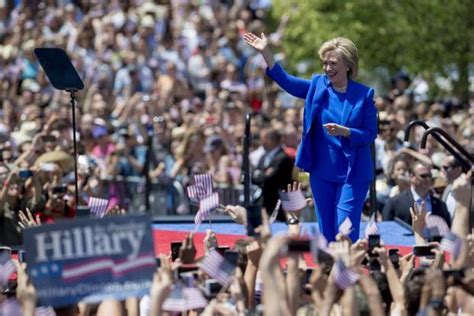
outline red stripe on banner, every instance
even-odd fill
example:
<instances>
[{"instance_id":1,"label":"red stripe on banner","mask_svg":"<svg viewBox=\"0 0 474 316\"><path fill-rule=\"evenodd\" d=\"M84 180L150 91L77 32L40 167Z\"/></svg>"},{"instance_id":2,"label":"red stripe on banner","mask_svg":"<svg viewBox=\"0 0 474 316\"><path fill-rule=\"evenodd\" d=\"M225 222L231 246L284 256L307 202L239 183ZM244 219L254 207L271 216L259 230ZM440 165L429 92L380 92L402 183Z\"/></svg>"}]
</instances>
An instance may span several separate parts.
<instances>
[{"instance_id":1,"label":"red stripe on banner","mask_svg":"<svg viewBox=\"0 0 474 316\"><path fill-rule=\"evenodd\" d=\"M119 262L108 258L104 258L86 261L77 264L65 266L62 273L64 281L72 281L104 272L111 272L114 276L118 276L148 267L156 267L156 262L154 256L150 254L142 254L131 260L122 260Z\"/></svg>"}]
</instances>

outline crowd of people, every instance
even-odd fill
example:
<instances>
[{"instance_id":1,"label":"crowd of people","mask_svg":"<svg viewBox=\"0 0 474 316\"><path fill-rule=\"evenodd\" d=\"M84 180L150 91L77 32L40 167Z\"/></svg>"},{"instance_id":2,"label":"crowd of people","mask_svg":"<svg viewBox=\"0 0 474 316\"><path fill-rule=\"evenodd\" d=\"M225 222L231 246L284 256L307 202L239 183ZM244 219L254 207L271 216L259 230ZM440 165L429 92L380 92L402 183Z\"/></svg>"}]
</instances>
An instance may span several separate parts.
<instances>
[{"instance_id":1,"label":"crowd of people","mask_svg":"<svg viewBox=\"0 0 474 316\"><path fill-rule=\"evenodd\" d=\"M126 182L130 177L147 178L162 184L177 182L184 188L192 183L194 174L211 173L215 184L233 187L241 184L242 148L246 113L252 113L252 135L250 159L254 183L264 188L263 197L269 212L274 208L275 194L264 189L281 181L283 186L293 179L301 181L304 191L310 191L307 176L300 170L287 170L288 162L294 160L302 131L303 102L290 97L265 77L265 60L242 39L244 33L267 33L270 47L279 47L291 15L283 15L276 30L266 29L265 22L271 7L270 1L85 1L23 1L0 1L0 179L3 185L0 195L0 245L21 245L20 211L30 210L35 224L76 217L76 205L86 205L90 196L109 199L109 208L137 211L129 207L132 196L144 191L144 182ZM429 84L420 77L411 78L404 72L393 77L392 88L386 96L376 93L375 102L379 115L379 133L375 142L376 162L377 220L400 218L414 227L417 242L423 243L423 219L410 212L411 205L423 202L426 211L442 217L456 235L464 241L461 254L444 265L464 273L462 280L443 274L443 253L437 252L434 260L415 268L413 255L402 256L399 267L394 267L382 246L374 250L383 272L358 273L368 249L367 241L352 242L341 236L330 247L335 260L353 268L360 281L342 290L335 285L333 269L322 264L312 270L312 276L303 285L305 266L299 254L289 253L284 275L279 268L280 249L289 241L289 237L270 236L263 226L260 240L247 241L237 249L242 255L231 286L214 298L204 312L210 314L242 314L260 307L267 315L336 312L350 314L356 310L378 315L390 312L409 315L426 309L430 315L442 315L442 311L472 313L472 272L474 261L466 214L470 207L466 191L470 183L464 167L431 138L423 150L403 144L403 127L415 118L445 130L469 152L474 152L474 107L465 104L431 101ZM72 125L70 99L67 93L52 89L34 54L35 47L60 47L67 52L86 87L77 96L79 202L74 196ZM155 277L148 305L141 309L157 316L177 274L170 273L180 265L163 258L161 268ZM34 296L25 274L19 271L17 295L27 310ZM104 302L97 313L118 313L122 308L119 302ZM231 207L226 211L240 223L245 223L242 209ZM193 211L185 202L170 207L177 213L188 214ZM423 130L415 128L409 143L418 144ZM289 236L299 236L297 224L289 226ZM173 203L174 192L167 190L167 202ZM284 53L276 58L284 64ZM285 221L286 217L281 213L277 219ZM362 217L370 215L368 206Z\"/></svg>"}]
</instances>

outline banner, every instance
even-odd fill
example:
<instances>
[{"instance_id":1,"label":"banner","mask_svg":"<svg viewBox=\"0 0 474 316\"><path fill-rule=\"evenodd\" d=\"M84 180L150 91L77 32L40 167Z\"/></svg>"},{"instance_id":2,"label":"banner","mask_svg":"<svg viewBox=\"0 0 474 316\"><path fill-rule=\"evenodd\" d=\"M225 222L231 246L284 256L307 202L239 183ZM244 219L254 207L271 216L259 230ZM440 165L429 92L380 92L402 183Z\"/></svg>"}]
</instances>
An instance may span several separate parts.
<instances>
[{"instance_id":1,"label":"banner","mask_svg":"<svg viewBox=\"0 0 474 316\"><path fill-rule=\"evenodd\" d=\"M94 218L86 218L29 228L24 230L24 239L25 257L27 264L27 272L32 280L38 294L39 304L46 306L64 306L76 303L81 300L87 302L99 302L107 298L112 298L120 300L130 296L142 296L148 293L156 266L151 230L151 221L149 215L134 215L130 216L113 216L100 219Z\"/></svg>"}]
</instances>

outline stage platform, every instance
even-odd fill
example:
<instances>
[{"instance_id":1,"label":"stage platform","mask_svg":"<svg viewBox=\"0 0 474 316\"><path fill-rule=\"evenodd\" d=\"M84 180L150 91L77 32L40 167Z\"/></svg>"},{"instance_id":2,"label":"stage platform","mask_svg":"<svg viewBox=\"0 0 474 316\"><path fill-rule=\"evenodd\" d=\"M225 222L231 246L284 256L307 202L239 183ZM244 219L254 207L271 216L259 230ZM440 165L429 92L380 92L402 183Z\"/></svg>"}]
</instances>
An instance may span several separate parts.
<instances>
[{"instance_id":1,"label":"stage platform","mask_svg":"<svg viewBox=\"0 0 474 316\"><path fill-rule=\"evenodd\" d=\"M196 233L195 238L195 245L197 249L197 257L202 256L204 252L203 247L203 240L207 229L212 229L216 234L218 240L219 246L233 246L238 239L246 238L246 231L244 226L221 220L213 220L211 225L207 222L201 224ZM194 229L195 225L192 223L180 222L177 220L169 219L161 221L159 220L154 222L153 227L154 242L156 254L169 254L170 250L170 242L175 241L182 241L187 234ZM399 248L402 255L411 251L411 247L415 244L414 236L407 228L393 221L376 223L381 231L381 239L388 248ZM273 234L287 230L287 225L283 223L273 223L271 229ZM317 223L302 223L302 232L311 232L312 227L317 227ZM367 224L362 222L360 232L361 239L364 237L364 231Z\"/></svg>"}]
</instances>

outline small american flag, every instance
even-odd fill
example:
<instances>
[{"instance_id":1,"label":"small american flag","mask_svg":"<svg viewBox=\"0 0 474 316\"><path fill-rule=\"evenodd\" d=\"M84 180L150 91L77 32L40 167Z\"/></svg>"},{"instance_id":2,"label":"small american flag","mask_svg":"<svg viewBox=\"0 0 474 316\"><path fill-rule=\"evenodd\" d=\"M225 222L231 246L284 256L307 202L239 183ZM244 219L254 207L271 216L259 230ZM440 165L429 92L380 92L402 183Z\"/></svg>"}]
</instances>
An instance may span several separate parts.
<instances>
[{"instance_id":1,"label":"small american flag","mask_svg":"<svg viewBox=\"0 0 474 316\"><path fill-rule=\"evenodd\" d=\"M212 193L213 185L212 177L211 174L198 174L194 176L195 182L196 183L202 183L204 186L205 191L203 191L208 195Z\"/></svg>"},{"instance_id":2,"label":"small american flag","mask_svg":"<svg viewBox=\"0 0 474 316\"><path fill-rule=\"evenodd\" d=\"M205 197L205 191L204 184L200 183L196 183L195 185L191 185L187 187L187 189L188 197L192 200L199 200L204 197Z\"/></svg>"},{"instance_id":3,"label":"small american flag","mask_svg":"<svg viewBox=\"0 0 474 316\"><path fill-rule=\"evenodd\" d=\"M7 261L3 263L0 267L0 284L3 285L7 284L9 279L10 278L12 274L16 272L16 268L12 260L7 260Z\"/></svg>"},{"instance_id":4,"label":"small american flag","mask_svg":"<svg viewBox=\"0 0 474 316\"><path fill-rule=\"evenodd\" d=\"M369 235L379 235L380 233L380 231L377 225L376 224L375 219L373 216L367 225L365 231L365 238L368 239Z\"/></svg>"},{"instance_id":5,"label":"small american flag","mask_svg":"<svg viewBox=\"0 0 474 316\"><path fill-rule=\"evenodd\" d=\"M441 236L439 231L438 228L439 227L425 227L423 230L423 234L424 238L428 240L434 238L432 237L437 237Z\"/></svg>"},{"instance_id":6,"label":"small american flag","mask_svg":"<svg viewBox=\"0 0 474 316\"><path fill-rule=\"evenodd\" d=\"M334 280L336 285L342 290L344 290L349 287L353 285L358 281L359 277L359 275L354 271L350 268L348 268L344 265L343 261L339 259L335 263L333 268L335 269L334 274Z\"/></svg>"},{"instance_id":7,"label":"small american flag","mask_svg":"<svg viewBox=\"0 0 474 316\"><path fill-rule=\"evenodd\" d=\"M436 228L439 235L440 236L445 236L449 234L450 230L446 222L442 217L428 213L425 219L426 225L426 227L430 232L434 233Z\"/></svg>"},{"instance_id":8,"label":"small american flag","mask_svg":"<svg viewBox=\"0 0 474 316\"><path fill-rule=\"evenodd\" d=\"M96 216L98 218L102 218L107 214L107 210L109 202L109 200L95 197L90 197L88 203L88 207L90 208L90 212Z\"/></svg>"},{"instance_id":9,"label":"small american flag","mask_svg":"<svg viewBox=\"0 0 474 316\"><path fill-rule=\"evenodd\" d=\"M22 314L22 309L20 304L16 298L10 298L12 299L7 299L3 301L0 305L0 315L16 316L20 316L24 314Z\"/></svg>"},{"instance_id":10,"label":"small american flag","mask_svg":"<svg viewBox=\"0 0 474 316\"><path fill-rule=\"evenodd\" d=\"M340 224L339 228L339 232L343 235L347 236L352 230L352 223L349 217L346 217L344 221Z\"/></svg>"},{"instance_id":11,"label":"small american flag","mask_svg":"<svg viewBox=\"0 0 474 316\"><path fill-rule=\"evenodd\" d=\"M194 221L196 225L200 225L202 221L208 217L213 209L217 208L219 205L219 194L216 192L200 200L200 207L195 217Z\"/></svg>"},{"instance_id":12,"label":"small american flag","mask_svg":"<svg viewBox=\"0 0 474 316\"><path fill-rule=\"evenodd\" d=\"M163 310L175 312L182 312L190 310L200 309L206 307L208 302L202 293L198 288L194 287L186 287L180 284L175 284L177 285L173 285L170 293L166 299L163 304Z\"/></svg>"},{"instance_id":13,"label":"small american flag","mask_svg":"<svg viewBox=\"0 0 474 316\"><path fill-rule=\"evenodd\" d=\"M209 174L198 174L194 176L195 184L187 187L187 192L190 199L200 200L212 194L213 187L212 176Z\"/></svg>"},{"instance_id":14,"label":"small american flag","mask_svg":"<svg viewBox=\"0 0 474 316\"><path fill-rule=\"evenodd\" d=\"M54 310L51 306L46 307L42 306L35 308L35 316L56 316L56 314Z\"/></svg>"},{"instance_id":15,"label":"small american flag","mask_svg":"<svg viewBox=\"0 0 474 316\"><path fill-rule=\"evenodd\" d=\"M224 286L228 284L231 281L232 275L235 269L235 266L229 262L222 256L218 252L218 251L214 249L209 252L199 264L200 269L210 276L215 279Z\"/></svg>"},{"instance_id":16,"label":"small american flag","mask_svg":"<svg viewBox=\"0 0 474 316\"><path fill-rule=\"evenodd\" d=\"M457 259L460 253L463 243L462 239L455 234L451 232L449 232L441 241L440 248L443 252L444 251L448 252L453 259Z\"/></svg>"},{"instance_id":17,"label":"small american flag","mask_svg":"<svg viewBox=\"0 0 474 316\"><path fill-rule=\"evenodd\" d=\"M284 192L280 191L279 194L281 201L281 205L283 210L289 212L299 211L305 208L306 206L306 201L303 193L299 190L295 191L289 192Z\"/></svg>"}]
</instances>

